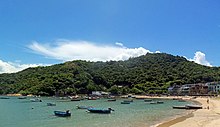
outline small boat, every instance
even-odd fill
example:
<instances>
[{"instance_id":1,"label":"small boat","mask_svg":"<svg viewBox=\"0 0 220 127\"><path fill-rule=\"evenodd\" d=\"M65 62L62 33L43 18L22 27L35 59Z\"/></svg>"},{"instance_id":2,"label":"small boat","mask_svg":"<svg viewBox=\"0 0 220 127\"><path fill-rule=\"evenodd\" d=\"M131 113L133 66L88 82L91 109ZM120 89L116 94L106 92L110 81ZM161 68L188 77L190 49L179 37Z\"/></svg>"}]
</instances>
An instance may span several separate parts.
<instances>
[{"instance_id":1,"label":"small boat","mask_svg":"<svg viewBox=\"0 0 220 127\"><path fill-rule=\"evenodd\" d=\"M0 99L11 99L8 97L0 97Z\"/></svg>"},{"instance_id":2,"label":"small boat","mask_svg":"<svg viewBox=\"0 0 220 127\"><path fill-rule=\"evenodd\" d=\"M188 109L188 106L187 108L184 104L184 106L172 106L174 110L175 109Z\"/></svg>"},{"instance_id":3,"label":"small boat","mask_svg":"<svg viewBox=\"0 0 220 127\"><path fill-rule=\"evenodd\" d=\"M126 101L122 101L121 104L130 104L131 102Z\"/></svg>"},{"instance_id":4,"label":"small boat","mask_svg":"<svg viewBox=\"0 0 220 127\"><path fill-rule=\"evenodd\" d=\"M198 105L189 104L185 105L188 109L202 109L202 106Z\"/></svg>"},{"instance_id":5,"label":"small boat","mask_svg":"<svg viewBox=\"0 0 220 127\"><path fill-rule=\"evenodd\" d=\"M31 102L42 102L42 100L38 98L34 98L36 99L30 99Z\"/></svg>"},{"instance_id":6,"label":"small boat","mask_svg":"<svg viewBox=\"0 0 220 127\"><path fill-rule=\"evenodd\" d=\"M18 99L26 99L28 97L20 96L22 97L18 97Z\"/></svg>"},{"instance_id":7,"label":"small boat","mask_svg":"<svg viewBox=\"0 0 220 127\"><path fill-rule=\"evenodd\" d=\"M114 111L114 110L110 108L106 109L94 108L88 108L87 110L91 113L95 113L108 114L112 112L110 111Z\"/></svg>"},{"instance_id":8,"label":"small boat","mask_svg":"<svg viewBox=\"0 0 220 127\"><path fill-rule=\"evenodd\" d=\"M54 103L47 103L47 106L56 106L56 104Z\"/></svg>"},{"instance_id":9,"label":"small boat","mask_svg":"<svg viewBox=\"0 0 220 127\"><path fill-rule=\"evenodd\" d=\"M54 111L55 116L63 117L67 117L71 116L71 112L70 114L69 110L65 111Z\"/></svg>"},{"instance_id":10,"label":"small boat","mask_svg":"<svg viewBox=\"0 0 220 127\"><path fill-rule=\"evenodd\" d=\"M79 105L75 106L78 108L76 109L83 109L94 108L91 106L77 106Z\"/></svg>"},{"instance_id":11,"label":"small boat","mask_svg":"<svg viewBox=\"0 0 220 127\"><path fill-rule=\"evenodd\" d=\"M165 102L161 101L157 101L157 104L163 104Z\"/></svg>"},{"instance_id":12,"label":"small boat","mask_svg":"<svg viewBox=\"0 0 220 127\"><path fill-rule=\"evenodd\" d=\"M151 104L159 104L157 102L153 101L151 102L149 103Z\"/></svg>"},{"instance_id":13,"label":"small boat","mask_svg":"<svg viewBox=\"0 0 220 127\"><path fill-rule=\"evenodd\" d=\"M151 102L153 100L151 99L144 99L144 102Z\"/></svg>"},{"instance_id":14,"label":"small boat","mask_svg":"<svg viewBox=\"0 0 220 127\"><path fill-rule=\"evenodd\" d=\"M116 99L109 99L106 101L116 101Z\"/></svg>"}]
</instances>

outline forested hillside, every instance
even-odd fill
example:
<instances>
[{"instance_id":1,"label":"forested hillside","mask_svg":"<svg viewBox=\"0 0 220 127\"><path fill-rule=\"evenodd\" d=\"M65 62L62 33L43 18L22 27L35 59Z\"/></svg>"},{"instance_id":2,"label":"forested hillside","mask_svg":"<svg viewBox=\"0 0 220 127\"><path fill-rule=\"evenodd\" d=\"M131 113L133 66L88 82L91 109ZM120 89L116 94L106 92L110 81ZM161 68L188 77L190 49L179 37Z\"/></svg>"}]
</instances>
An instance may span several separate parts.
<instances>
[{"instance_id":1,"label":"forested hillside","mask_svg":"<svg viewBox=\"0 0 220 127\"><path fill-rule=\"evenodd\" d=\"M219 81L220 77L220 69L216 67L211 67L203 66L187 60L184 57L168 55L170 54L160 53L152 54L148 53L146 55L134 58L124 61L93 62L80 61L80 60L68 62L47 67L43 67L29 68L20 72L11 74L0 74L0 94L15 93L27 94L44 95L59 95L59 96L75 94L84 94L91 93L91 91L97 90L108 91L116 94L137 93L135 94L154 93L166 93L169 86L176 84L195 83L206 82Z\"/></svg>"}]
</instances>

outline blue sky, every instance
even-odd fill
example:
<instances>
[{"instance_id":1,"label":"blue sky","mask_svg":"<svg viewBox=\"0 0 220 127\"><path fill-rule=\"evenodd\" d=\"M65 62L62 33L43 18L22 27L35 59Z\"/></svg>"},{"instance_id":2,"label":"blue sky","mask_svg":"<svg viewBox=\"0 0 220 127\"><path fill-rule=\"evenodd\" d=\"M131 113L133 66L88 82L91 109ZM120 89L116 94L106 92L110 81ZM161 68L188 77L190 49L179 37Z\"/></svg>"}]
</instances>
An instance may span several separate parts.
<instances>
[{"instance_id":1,"label":"blue sky","mask_svg":"<svg viewBox=\"0 0 220 127\"><path fill-rule=\"evenodd\" d=\"M82 59L94 61L103 60L101 61L112 60L124 60L130 57L134 57L148 53L162 52L174 55L184 56L188 59L204 65L213 66L220 66L220 56L219 52L220 46L220 1L216 0L209 1L207 0L0 0L0 73L11 72L15 72L30 66L49 65L77 59Z\"/></svg>"}]
</instances>

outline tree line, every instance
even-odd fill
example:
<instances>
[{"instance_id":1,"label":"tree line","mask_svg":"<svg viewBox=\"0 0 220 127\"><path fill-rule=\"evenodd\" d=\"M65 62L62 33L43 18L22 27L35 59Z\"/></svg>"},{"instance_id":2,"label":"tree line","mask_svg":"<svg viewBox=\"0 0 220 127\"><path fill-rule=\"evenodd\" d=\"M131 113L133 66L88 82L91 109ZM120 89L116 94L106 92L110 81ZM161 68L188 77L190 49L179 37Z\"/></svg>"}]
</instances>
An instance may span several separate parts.
<instances>
[{"instance_id":1,"label":"tree line","mask_svg":"<svg viewBox=\"0 0 220 127\"><path fill-rule=\"evenodd\" d=\"M110 92L113 94L125 94L129 93L140 94L162 94L167 93L167 88L175 84L179 85L195 83L201 83L219 81L220 77L220 71L219 67L209 67L197 64L182 57L163 53L148 53L142 56L133 58L123 61L92 62L79 60L72 61L45 67L39 67L29 68L16 73L6 74L0 74L0 94L17 93L25 95L30 94L48 96L52 96L54 95L61 96L77 94L88 94L94 91L105 91Z\"/></svg>"}]
</instances>

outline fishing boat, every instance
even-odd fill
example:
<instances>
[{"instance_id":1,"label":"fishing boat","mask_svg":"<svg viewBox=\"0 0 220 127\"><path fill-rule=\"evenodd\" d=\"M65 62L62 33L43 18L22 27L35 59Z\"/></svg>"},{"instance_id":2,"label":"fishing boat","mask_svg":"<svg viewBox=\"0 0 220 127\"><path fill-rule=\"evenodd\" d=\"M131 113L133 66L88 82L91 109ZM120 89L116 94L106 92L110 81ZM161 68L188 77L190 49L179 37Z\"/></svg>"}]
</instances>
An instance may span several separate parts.
<instances>
[{"instance_id":1,"label":"fishing boat","mask_svg":"<svg viewBox=\"0 0 220 127\"><path fill-rule=\"evenodd\" d=\"M77 106L79 105L75 106L78 108L76 109L83 109L94 108L91 106Z\"/></svg>"},{"instance_id":2,"label":"fishing boat","mask_svg":"<svg viewBox=\"0 0 220 127\"><path fill-rule=\"evenodd\" d=\"M47 106L56 106L56 104L54 103L47 103Z\"/></svg>"},{"instance_id":3,"label":"fishing boat","mask_svg":"<svg viewBox=\"0 0 220 127\"><path fill-rule=\"evenodd\" d=\"M198 105L189 104L185 105L188 109L202 109L202 106Z\"/></svg>"},{"instance_id":4,"label":"fishing boat","mask_svg":"<svg viewBox=\"0 0 220 127\"><path fill-rule=\"evenodd\" d=\"M91 113L95 113L108 114L112 112L110 111L114 111L114 110L110 108L106 109L96 108L88 108L87 110Z\"/></svg>"},{"instance_id":5,"label":"fishing boat","mask_svg":"<svg viewBox=\"0 0 220 127\"><path fill-rule=\"evenodd\" d=\"M70 114L69 110L65 111L54 111L55 116L63 117L67 117L71 116L71 112Z\"/></svg>"}]
</instances>

